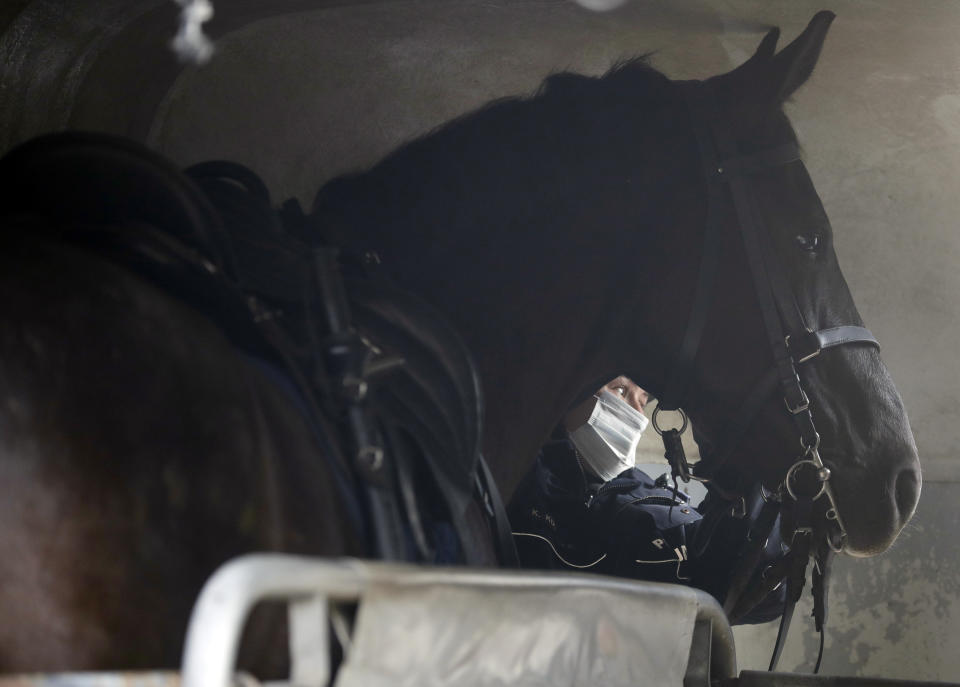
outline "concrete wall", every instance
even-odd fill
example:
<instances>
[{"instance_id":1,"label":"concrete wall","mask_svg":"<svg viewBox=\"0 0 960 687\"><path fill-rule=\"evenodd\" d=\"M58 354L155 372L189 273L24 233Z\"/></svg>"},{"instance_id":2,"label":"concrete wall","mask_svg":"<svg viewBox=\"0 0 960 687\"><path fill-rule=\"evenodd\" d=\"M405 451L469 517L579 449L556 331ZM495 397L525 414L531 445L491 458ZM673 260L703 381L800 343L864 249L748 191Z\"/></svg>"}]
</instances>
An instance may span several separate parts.
<instances>
[{"instance_id":1,"label":"concrete wall","mask_svg":"<svg viewBox=\"0 0 960 687\"><path fill-rule=\"evenodd\" d=\"M129 29L98 19L112 39L101 47L113 57L99 60L68 29L81 13L75 3L67 22L39 22L25 13L0 42L4 79L0 97L0 135L5 146L36 132L71 125L137 135L183 164L213 157L237 158L260 172L278 197L297 195L307 202L325 178L370 164L400 142L494 97L529 92L550 72L566 69L599 74L618 58L656 50L652 64L676 78L704 77L727 69L750 55L767 25L780 25L788 41L824 3L839 14L814 77L788 108L806 151L807 162L835 228L837 251L863 318L884 345L884 357L904 396L919 446L926 482L917 516L892 552L873 560L837 562L824 671L960 681L960 653L952 649L960 630L958 549L953 539L957 524L960 422L956 422L960 368L953 360L960 335L960 239L955 228L960 211L960 62L960 4L952 1L798 0L632 1L613 13L592 14L566 0L436 0L355 3L236 0L235 5L219 2L218 55L208 67L181 70L161 53L171 12L155 2L126 3ZM776 628L762 627L738 632L742 667L765 667ZM813 662L816 638L801 630L810 609L800 609L782 666L806 670ZM28 83L22 70L41 60L46 80ZM26 25L58 51L20 40ZM70 85L74 98L52 98L58 79Z\"/></svg>"}]
</instances>

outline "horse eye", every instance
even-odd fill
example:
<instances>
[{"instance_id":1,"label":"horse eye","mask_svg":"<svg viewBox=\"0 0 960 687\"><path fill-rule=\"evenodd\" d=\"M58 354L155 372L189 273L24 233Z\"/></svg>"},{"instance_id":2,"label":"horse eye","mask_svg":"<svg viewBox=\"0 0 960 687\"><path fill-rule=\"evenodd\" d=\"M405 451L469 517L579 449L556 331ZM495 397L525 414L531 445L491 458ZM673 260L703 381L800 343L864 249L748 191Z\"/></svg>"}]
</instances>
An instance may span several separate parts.
<instances>
[{"instance_id":1,"label":"horse eye","mask_svg":"<svg viewBox=\"0 0 960 687\"><path fill-rule=\"evenodd\" d=\"M815 252L820 246L821 242L821 238L819 234L814 234L810 236L800 235L796 236L796 240L801 249L808 252Z\"/></svg>"}]
</instances>

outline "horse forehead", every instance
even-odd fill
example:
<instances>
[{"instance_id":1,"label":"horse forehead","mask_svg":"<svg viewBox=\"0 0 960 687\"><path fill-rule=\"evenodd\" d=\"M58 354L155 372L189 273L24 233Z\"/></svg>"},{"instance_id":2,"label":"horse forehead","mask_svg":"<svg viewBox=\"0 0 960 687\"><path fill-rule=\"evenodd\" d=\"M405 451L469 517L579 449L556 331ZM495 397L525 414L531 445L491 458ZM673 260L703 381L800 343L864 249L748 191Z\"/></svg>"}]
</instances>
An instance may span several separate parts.
<instances>
[{"instance_id":1,"label":"horse forehead","mask_svg":"<svg viewBox=\"0 0 960 687\"><path fill-rule=\"evenodd\" d=\"M740 115L737 121L732 123L742 153L750 153L788 143L799 144L798 136L788 117L780 106L763 107L759 111L749 114L745 112Z\"/></svg>"},{"instance_id":2,"label":"horse forehead","mask_svg":"<svg viewBox=\"0 0 960 687\"><path fill-rule=\"evenodd\" d=\"M753 182L758 198L768 206L765 211L775 213L785 219L789 219L791 225L801 224L812 225L824 230L829 230L830 222L814 181L801 159L757 175Z\"/></svg>"}]
</instances>

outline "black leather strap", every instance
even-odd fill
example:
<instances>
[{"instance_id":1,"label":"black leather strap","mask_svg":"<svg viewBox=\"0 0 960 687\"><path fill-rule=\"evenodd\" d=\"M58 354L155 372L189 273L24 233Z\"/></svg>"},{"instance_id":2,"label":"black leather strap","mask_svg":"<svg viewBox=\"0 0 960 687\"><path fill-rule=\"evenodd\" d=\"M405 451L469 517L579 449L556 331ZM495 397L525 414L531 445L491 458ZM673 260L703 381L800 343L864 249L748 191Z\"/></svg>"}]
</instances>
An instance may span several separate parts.
<instances>
[{"instance_id":1,"label":"black leather strap","mask_svg":"<svg viewBox=\"0 0 960 687\"><path fill-rule=\"evenodd\" d=\"M775 671L782 653L793 615L797 603L788 597L785 603L779 626L774 648L772 654L769 666L768 671Z\"/></svg>"},{"instance_id":2,"label":"black leather strap","mask_svg":"<svg viewBox=\"0 0 960 687\"><path fill-rule=\"evenodd\" d=\"M746 397L722 445L719 457L714 456L709 466L701 464L695 472L699 478L714 474L723 465L770 395L779 386L805 446L814 446L819 440L809 408L809 400L800 381L796 365L816 357L825 348L846 343L863 343L878 345L872 334L861 326L843 326L813 332L807 325L768 236L761 230L763 223L749 183L749 175L771 167L800 161L797 143L791 142L746 156L740 155L735 141L727 128L722 125L722 116L710 87L696 82L681 82L680 86L690 108L692 124L708 179L708 214L705 242L718 247L716 210L719 205L717 189L728 187L732 201L774 361L773 369L761 377ZM681 405L693 368L693 361L706 318L708 297L714 290L714 275L719 256L705 251L702 261L712 272L700 275L691 315L674 369L665 387L666 409L674 409Z\"/></svg>"},{"instance_id":3,"label":"black leather strap","mask_svg":"<svg viewBox=\"0 0 960 687\"><path fill-rule=\"evenodd\" d=\"M722 160L717 170L717 175L728 177L735 175L751 175L775 167L784 165L801 159L798 147L795 143L786 143L781 145L761 151L749 156L738 156Z\"/></svg>"},{"instance_id":4,"label":"black leather strap","mask_svg":"<svg viewBox=\"0 0 960 687\"><path fill-rule=\"evenodd\" d=\"M695 294L683 339L670 375L658 400L658 407L664 410L677 410L681 404L692 376L695 358L712 303L716 285L716 276L719 264L721 227L719 220L722 187L708 174L704 176L707 189L707 203L703 247ZM716 169L719 165L709 140L709 133L694 116L692 123L705 170ZM696 106L697 82L679 82L691 113Z\"/></svg>"},{"instance_id":5,"label":"black leather strap","mask_svg":"<svg viewBox=\"0 0 960 687\"><path fill-rule=\"evenodd\" d=\"M868 329L858 326L846 325L820 330L815 333L819 340L821 349L824 349L843 344L852 343L865 343L870 344L879 349L880 345L879 343Z\"/></svg>"},{"instance_id":6,"label":"black leather strap","mask_svg":"<svg viewBox=\"0 0 960 687\"><path fill-rule=\"evenodd\" d=\"M771 281L771 288L774 294L776 303L785 331L789 333L799 333L813 329L808 325L796 298L792 286L788 280L786 272L767 232L761 232L761 238L764 258L769 268L768 275Z\"/></svg>"},{"instance_id":7,"label":"black leather strap","mask_svg":"<svg viewBox=\"0 0 960 687\"><path fill-rule=\"evenodd\" d=\"M724 603L724 611L732 621L753 609L766 595L761 596L748 605L739 603L750 582L763 554L765 546L776 521L780 508L779 503L771 500L765 502L756 520L749 530L746 550L742 552L737 566L732 577ZM771 579L771 589L777 585Z\"/></svg>"},{"instance_id":8,"label":"black leather strap","mask_svg":"<svg viewBox=\"0 0 960 687\"><path fill-rule=\"evenodd\" d=\"M498 552L501 567L520 568L519 558L510 524L502 498L487 464L481 453L478 457L477 477L481 498L488 511L496 536Z\"/></svg>"},{"instance_id":9,"label":"black leather strap","mask_svg":"<svg viewBox=\"0 0 960 687\"><path fill-rule=\"evenodd\" d=\"M753 385L729 423L727 433L720 439L717 449L711 454L709 463L701 462L694 466L694 473L701 478L709 478L716 474L729 460L764 405L776 391L778 384L778 378L775 369L769 369ZM797 364L808 362L825 350L839 345L861 343L879 348L879 344L870 331L865 328L857 326L840 326L814 332L806 332L801 340L791 334L789 341L789 349Z\"/></svg>"},{"instance_id":10,"label":"black leather strap","mask_svg":"<svg viewBox=\"0 0 960 687\"><path fill-rule=\"evenodd\" d=\"M681 405L693 372L693 365L715 292L721 244L720 208L725 184L730 188L751 267L764 318L784 387L792 385L789 357L784 344L778 315L779 307L771 289L773 280L766 270L766 262L760 234L756 227L760 222L744 176L773 166L785 164L800 159L798 146L791 142L747 156L740 155L734 142L718 125L720 115L711 91L701 83L688 81L677 83L687 103L707 182L707 203L703 250L695 295L684 336L674 365L657 405L664 410L675 410ZM791 389L794 404L800 403L800 395ZM778 290L793 299L792 293L787 286Z\"/></svg>"},{"instance_id":11,"label":"black leather strap","mask_svg":"<svg viewBox=\"0 0 960 687\"><path fill-rule=\"evenodd\" d=\"M753 194L743 174L724 175L718 169L718 176L725 179L729 187L763 320L778 377L785 401L792 414L804 445L811 446L818 440L811 418L806 417L809 401L800 383L793 360L787 349L781 317L785 318L797 311L793 293L775 261L768 260L765 254L773 252L765 248L766 238L761 232L762 220ZM705 125L711 129L713 141L722 159L733 159L739 157L737 144L728 127L722 126L723 118L711 88L705 83L701 88L701 102ZM792 155L785 155L780 151L780 157L794 159Z\"/></svg>"},{"instance_id":12,"label":"black leather strap","mask_svg":"<svg viewBox=\"0 0 960 687\"><path fill-rule=\"evenodd\" d=\"M707 313L718 257L706 248L720 245L714 235L719 233L716 211L722 199L717 189L726 186L730 195L773 360L773 367L761 376L747 394L717 452L696 466L695 476L702 479L714 476L726 462L772 394L779 388L799 434L806 459L794 464L822 465L817 450L820 438L796 367L819 356L825 348L854 343L880 346L870 332L859 325L846 325L819 330L808 325L769 236L763 230L763 220L748 177L763 170L800 161L799 149L794 141L747 156L740 155L732 130L726 126L710 85L686 82L679 84L690 108L691 120L708 181L708 211L703 262L710 272L700 275L691 314L674 369L666 383L666 409L676 409L683 401ZM783 563L787 572L787 598L770 667L771 671L777 665L796 604L800 597L813 540L812 503L822 492L804 494L789 490L790 469L784 481L791 497L795 525L789 553ZM736 577L726 609L729 614L744 607L746 577ZM814 579L819 588L815 592L819 631L826 616L825 574ZM767 518L773 518L773 505Z\"/></svg>"},{"instance_id":13,"label":"black leather strap","mask_svg":"<svg viewBox=\"0 0 960 687\"><path fill-rule=\"evenodd\" d=\"M769 667L769 671L775 670L783 649L795 607L801 597L806 578L806 572L812 550L813 537L812 528L812 514L813 500L807 495L793 502L793 517L797 524L790 545L790 551L786 557L787 564L786 597L784 610Z\"/></svg>"}]
</instances>

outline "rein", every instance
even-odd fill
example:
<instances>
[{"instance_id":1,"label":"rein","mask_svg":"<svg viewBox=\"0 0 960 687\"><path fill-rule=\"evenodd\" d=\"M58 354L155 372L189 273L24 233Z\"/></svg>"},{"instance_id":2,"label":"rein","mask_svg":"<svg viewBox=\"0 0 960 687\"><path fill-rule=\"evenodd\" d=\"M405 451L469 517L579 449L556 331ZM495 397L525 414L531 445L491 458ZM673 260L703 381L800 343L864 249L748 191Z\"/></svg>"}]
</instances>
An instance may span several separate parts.
<instances>
[{"instance_id":1,"label":"rein","mask_svg":"<svg viewBox=\"0 0 960 687\"><path fill-rule=\"evenodd\" d=\"M731 457L762 408L777 391L783 396L785 409L793 419L802 452L786 472L778 490L765 504L759 527L750 552L736 571L724 610L744 612L743 603L758 594L743 594L753 568L748 566L773 527L777 510L788 510L793 517L793 531L786 537L791 546L782 566L766 580L764 591L772 590L786 576L787 598L770 669L775 670L796 602L800 599L809 559L814 558L814 617L823 648L823 626L826 616L826 582L830 552L818 551L813 514L813 502L825 496L829 504L825 515L837 532L819 532L832 552L841 552L847 535L830 482L830 472L819 455L820 437L811 414L811 404L796 367L813 360L825 349L848 344L880 345L865 327L850 325L819 329L808 324L765 231L750 179L755 174L793 163L802 163L797 144L792 142L750 154L741 154L729 126L725 126L711 85L692 81L679 83L689 110L707 184L707 213L702 256L694 300L678 356L652 419L663 440L675 479L702 481L725 502L736 502L730 514L742 518L747 511L744 497L717 484L714 478ZM719 209L726 198L731 200L775 364L751 388L715 454L691 467L686 460L679 438L687 423L681 407L693 375L695 358L712 303L720 257L722 223ZM680 411L683 422L681 429L662 430L656 422L659 411Z\"/></svg>"}]
</instances>

